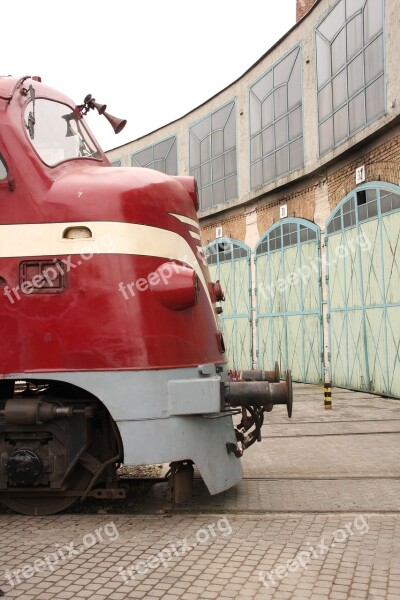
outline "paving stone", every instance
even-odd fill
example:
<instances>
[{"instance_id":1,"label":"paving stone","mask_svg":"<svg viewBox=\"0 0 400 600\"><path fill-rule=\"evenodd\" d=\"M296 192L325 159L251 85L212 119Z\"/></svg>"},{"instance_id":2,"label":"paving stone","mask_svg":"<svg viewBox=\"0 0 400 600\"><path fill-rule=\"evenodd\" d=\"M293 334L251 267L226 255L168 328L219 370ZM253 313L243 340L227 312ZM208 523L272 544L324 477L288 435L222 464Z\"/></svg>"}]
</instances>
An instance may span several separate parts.
<instances>
[{"instance_id":1,"label":"paving stone","mask_svg":"<svg viewBox=\"0 0 400 600\"><path fill-rule=\"evenodd\" d=\"M399 404L385 399L345 391L335 392L333 410L329 416L322 410L321 389L302 385L295 387L299 396L293 421L289 423L277 409L266 416L269 422L262 441L246 453L243 460L246 478L233 490L211 497L200 480L195 480L195 497L192 506L165 516L159 513L107 515L115 524L121 536L115 541L106 540L57 565L54 572L44 570L11 589L0 578L0 587L6 591L6 597L24 600L104 599L117 600L149 598L171 600L187 600L229 598L264 600L399 600L400 579L399 548L400 515L399 511L400 479L400 423ZM0 512L0 554L3 569L17 570L37 560L72 542L79 548L85 535L104 525L104 516L73 513L35 519ZM173 556L167 567L159 566L144 574L134 573L134 578L125 583L119 571L148 560L177 540L196 541L196 532L218 522L222 516L228 518L233 534L225 536L215 528L216 536L181 556ZM312 547L316 554L303 566L295 562L302 552L311 552ZM329 547L320 556L317 545L322 541ZM348 535L342 542L337 541L340 530ZM354 535L349 535L345 527L350 524ZM368 532L358 527L363 523L368 525ZM265 578L265 586L259 579L260 572Z\"/></svg>"}]
</instances>

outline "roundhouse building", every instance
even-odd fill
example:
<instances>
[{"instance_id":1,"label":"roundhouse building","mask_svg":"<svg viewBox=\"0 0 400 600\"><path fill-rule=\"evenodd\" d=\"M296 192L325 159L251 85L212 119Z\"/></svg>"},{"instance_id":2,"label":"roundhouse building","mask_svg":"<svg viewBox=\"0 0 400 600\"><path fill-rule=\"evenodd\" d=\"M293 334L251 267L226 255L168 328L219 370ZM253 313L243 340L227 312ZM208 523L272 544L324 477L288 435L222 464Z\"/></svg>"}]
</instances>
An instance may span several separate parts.
<instances>
[{"instance_id":1,"label":"roundhouse building","mask_svg":"<svg viewBox=\"0 0 400 600\"><path fill-rule=\"evenodd\" d=\"M238 80L181 118L145 136L107 152L114 165L148 167L173 175L195 175L199 186L201 235L213 277L221 281L226 297L220 317L231 367L272 369L277 359L283 373L290 367L294 380L313 383L330 380L335 385L400 397L400 17L398 0L297 0L297 24Z\"/></svg>"}]
</instances>

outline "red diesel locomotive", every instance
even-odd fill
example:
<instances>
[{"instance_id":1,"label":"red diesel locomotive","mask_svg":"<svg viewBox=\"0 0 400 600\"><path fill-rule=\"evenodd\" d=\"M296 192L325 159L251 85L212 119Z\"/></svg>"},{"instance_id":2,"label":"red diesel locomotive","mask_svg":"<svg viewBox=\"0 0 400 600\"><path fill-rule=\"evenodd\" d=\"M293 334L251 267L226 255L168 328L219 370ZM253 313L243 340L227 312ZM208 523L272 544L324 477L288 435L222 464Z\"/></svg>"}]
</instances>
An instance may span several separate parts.
<instances>
[{"instance_id":1,"label":"red diesel locomotive","mask_svg":"<svg viewBox=\"0 0 400 600\"><path fill-rule=\"evenodd\" d=\"M250 371L227 375L223 337L219 330L216 303L224 298L219 283L211 283L200 241L197 189L193 178L168 176L150 169L112 167L84 121L84 116L91 108L106 116L118 134L126 122L113 118L89 94L81 106L43 84L39 77L0 77L0 329L2 336L0 355L0 502L21 514L53 514L86 497L123 497L116 474L119 464L135 465L171 462L176 477L194 462L212 495L234 485L242 476L240 457L243 450L259 438L264 413L277 404L286 404L291 416L291 378L279 383L279 372ZM242 409L242 421L234 428L232 414Z\"/></svg>"}]
</instances>

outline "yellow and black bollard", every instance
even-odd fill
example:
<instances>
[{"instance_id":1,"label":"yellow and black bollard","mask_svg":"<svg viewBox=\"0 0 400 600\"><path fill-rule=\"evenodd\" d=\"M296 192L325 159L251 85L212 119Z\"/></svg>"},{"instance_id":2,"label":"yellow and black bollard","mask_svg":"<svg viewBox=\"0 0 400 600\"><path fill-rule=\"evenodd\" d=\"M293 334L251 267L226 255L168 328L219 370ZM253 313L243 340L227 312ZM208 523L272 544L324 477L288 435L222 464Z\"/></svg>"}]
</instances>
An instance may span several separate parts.
<instances>
[{"instance_id":1,"label":"yellow and black bollard","mask_svg":"<svg viewBox=\"0 0 400 600\"><path fill-rule=\"evenodd\" d=\"M325 409L332 409L332 393L331 382L324 384L324 401Z\"/></svg>"}]
</instances>

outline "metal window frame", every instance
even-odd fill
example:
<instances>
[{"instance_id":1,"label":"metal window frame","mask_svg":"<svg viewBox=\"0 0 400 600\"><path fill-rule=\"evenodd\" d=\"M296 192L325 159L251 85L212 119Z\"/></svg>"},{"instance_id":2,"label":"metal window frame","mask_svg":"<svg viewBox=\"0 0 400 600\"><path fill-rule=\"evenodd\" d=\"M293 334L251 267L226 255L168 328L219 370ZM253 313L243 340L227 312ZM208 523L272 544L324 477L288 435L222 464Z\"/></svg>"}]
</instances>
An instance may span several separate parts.
<instances>
[{"instance_id":1,"label":"metal window frame","mask_svg":"<svg viewBox=\"0 0 400 600\"><path fill-rule=\"evenodd\" d=\"M168 175L174 176L178 175L178 165L177 142L177 134L173 134L147 145L142 148L131 153L130 156L131 167L152 168L150 165L153 165L162 160L166 160L175 145L176 157L176 173L166 173L166 171L161 171ZM154 148L158 145L168 140L172 140L171 145L166 155L161 159L154 159ZM135 158L135 155L148 149L152 149L152 160L144 166L140 164Z\"/></svg>"},{"instance_id":2,"label":"metal window frame","mask_svg":"<svg viewBox=\"0 0 400 600\"><path fill-rule=\"evenodd\" d=\"M250 189L256 189L275 181L292 173L304 167L305 161L304 117L304 93L303 80L302 57L302 44L298 43L288 51L268 69L248 86L248 103L249 107L248 111L249 125L249 148L248 152ZM300 75L301 101L278 118L275 118L275 102L273 98L274 113L272 122L266 127L262 128L255 133L251 134L251 119L250 100L252 92L252 88L261 80L271 72L292 53L296 51L297 48L299 52L298 54L300 61ZM284 118L287 118L289 128L289 116L299 108L301 109L302 123L302 134L290 140L288 130L288 142L278 148L276 147L275 130L275 124ZM271 126L274 128L273 150L266 154L262 154L258 160L251 161L251 140L258 135L262 135L263 132ZM262 183L259 185L252 185L251 176L251 167L256 164L262 161L269 156L274 156L275 177L271 179L265 179L263 174ZM303 151L303 165L290 170L290 144L301 139L302 139ZM286 147L289 147L289 170L279 175L276 174L276 153ZM288 87L289 78L284 84L280 84L275 87L274 83L271 91L268 95L273 95L275 91L284 85ZM296 61L298 57L296 56L290 76L292 74Z\"/></svg>"},{"instance_id":3,"label":"metal window frame","mask_svg":"<svg viewBox=\"0 0 400 600\"><path fill-rule=\"evenodd\" d=\"M338 147L387 113L386 64L386 34L385 11L385 0L382 0L382 30L376 34L367 44L364 44L364 14L366 7L367 0L364 0L364 4L363 8L354 13L351 18L347 18L345 9L345 20L342 26L331 41L318 31L319 27L342 0L338 0L319 21L314 30L315 85L315 89L317 104L318 157L321 158L334 149ZM354 55L349 62L347 55L347 33L345 36L345 43L346 49L345 53L346 59L344 66L333 75L332 71L329 80L320 87L318 85L318 74L317 63L318 59L317 46L317 35L323 38L330 46L330 60L332 68L332 45L341 32L346 29L349 22L355 18L358 14L362 14L362 46L359 52ZM321 153L320 127L330 119L334 119L334 117L345 105L347 108L347 136L339 141L335 143L335 135L334 122L332 123L333 131L333 145ZM383 70L370 81L366 85L365 68L365 50L382 35L383 44ZM371 85L377 81L380 77L384 77L384 110L372 119L367 120L367 110L366 91ZM350 63L354 61L359 55L363 55L363 87L349 97L348 91L348 78L347 71ZM352 100L358 96L362 91L364 94L364 124L351 133L350 131L349 105ZM346 100L338 107L334 110L333 97L333 81L342 71L346 71ZM330 86L332 110L324 119L319 120L319 109L318 94L328 86ZM344 0L346 10L346 4L347 0Z\"/></svg>"},{"instance_id":4,"label":"metal window frame","mask_svg":"<svg viewBox=\"0 0 400 600\"><path fill-rule=\"evenodd\" d=\"M229 100L212 111L204 115L188 126L188 163L189 175L193 169L201 169L202 166L211 163L211 171L212 169L212 161L220 157L224 159L227 154L234 151L236 159L236 172L225 176L225 163L223 169L223 177L213 181L211 172L211 180L209 184L203 185L199 184L199 197L200 203L199 212L213 208L226 202L230 202L239 197L238 159L237 132L237 117L236 113L237 101L237 96ZM191 166L190 140L192 134L198 140L197 136L192 131L193 128L206 119L210 119L210 132L202 139L200 143L209 137L210 149L210 159L201 163L201 155L199 164L195 166ZM218 131L224 132L224 128L233 111L235 115L235 147L225 151L224 147L222 152L216 156L212 156L212 134ZM224 200L215 202L213 192L212 193L212 205L206 208L202 207L202 190L222 181L224 182ZM232 104L232 107L224 127L212 130L212 116L220 110ZM236 197L226 200L226 192L225 181L234 176L236 177L237 189Z\"/></svg>"}]
</instances>

